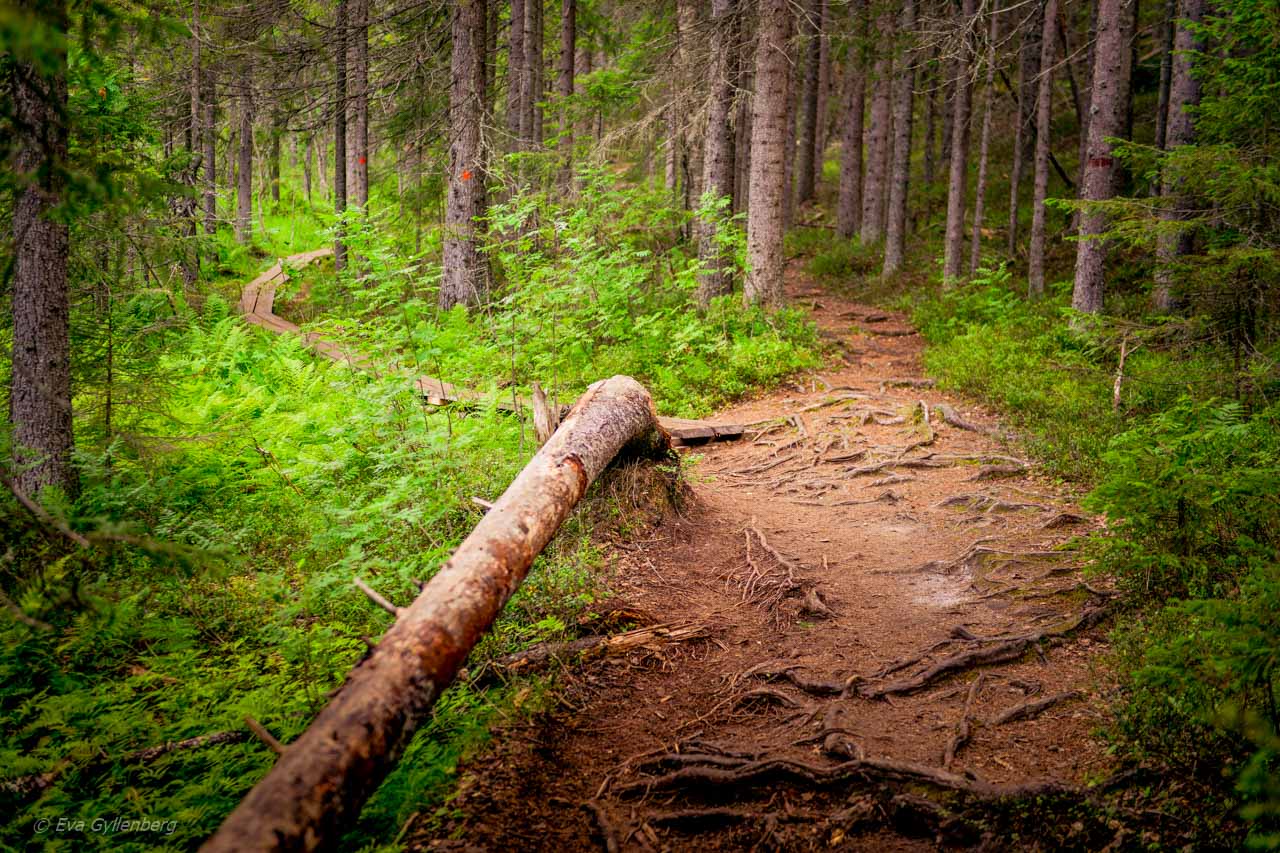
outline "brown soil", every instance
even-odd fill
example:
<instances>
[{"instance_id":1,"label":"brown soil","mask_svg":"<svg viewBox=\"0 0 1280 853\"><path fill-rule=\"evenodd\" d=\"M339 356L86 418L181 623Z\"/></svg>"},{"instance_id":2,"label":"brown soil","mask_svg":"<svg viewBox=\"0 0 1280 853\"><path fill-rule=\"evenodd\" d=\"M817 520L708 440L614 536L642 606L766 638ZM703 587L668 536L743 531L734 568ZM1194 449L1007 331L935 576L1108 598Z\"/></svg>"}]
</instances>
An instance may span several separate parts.
<instances>
[{"instance_id":1,"label":"brown soil","mask_svg":"<svg viewBox=\"0 0 1280 853\"><path fill-rule=\"evenodd\" d=\"M761 424L742 441L681 451L699 457L690 474L693 497L683 516L609 556L620 597L664 622L707 626L711 638L589 663L567 672L561 703L533 726L499 732L488 750L465 763L450 824L410 831L410 846L417 849L570 850L930 849L950 837L931 802L955 802L956 792L921 779L917 767L939 771L980 672L984 678L968 710L970 737L941 778L975 786L1053 781L1076 788L1112 770L1096 731L1104 721L1105 676L1092 666L1105 644L1104 628L1074 620L1105 605L1106 593L1081 582L1079 555L1059 548L1090 526L1059 487L1020 464L990 413L925 385L920 362L922 342L902 317L837 298L797 279L789 285L791 300L813 302L816 321L841 354L822 371L723 413L725 420ZM978 639L1032 637L994 664L963 667L913 691L884 689L953 654L997 647ZM1038 847L1044 842L993 825L968 841L1000 849ZM1080 692L1024 719L998 724L994 718L1014 706L1069 691ZM749 764L779 758L822 769L845 768L846 778L805 781L793 766ZM945 423L938 405L947 405L980 433ZM912 766L904 772L885 771L879 759Z\"/></svg>"}]
</instances>

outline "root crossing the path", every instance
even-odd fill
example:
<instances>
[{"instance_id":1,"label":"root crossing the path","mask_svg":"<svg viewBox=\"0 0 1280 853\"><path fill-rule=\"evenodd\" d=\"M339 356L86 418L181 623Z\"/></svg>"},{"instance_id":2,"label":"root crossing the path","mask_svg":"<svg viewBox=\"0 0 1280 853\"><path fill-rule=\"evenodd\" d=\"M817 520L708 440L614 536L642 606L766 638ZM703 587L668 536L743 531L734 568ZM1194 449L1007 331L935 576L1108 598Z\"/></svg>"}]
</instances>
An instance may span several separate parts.
<instances>
[{"instance_id":1,"label":"root crossing the path","mask_svg":"<svg viewBox=\"0 0 1280 853\"><path fill-rule=\"evenodd\" d=\"M1012 822L1033 821L1019 832L1057 831L1047 806L1080 812L1074 845L1105 847L1116 831L1087 817L1097 781L1115 770L1096 733L1105 720L1106 673L1101 664L1112 593L1080 575L1083 559L1070 543L1095 524L1019 450L989 411L936 389L921 371L922 337L872 331L910 328L906 319L822 293L814 315L824 338L839 344L827 367L716 415L747 427L742 441L694 448L688 507L637 544L609 553L612 586L622 599L664 625L695 625L697 633L654 656L589 656L558 668L561 703L530 725L505 731L463 765L450 818L418 819L403 834L412 849L640 850L926 850L946 842L1008 848ZM792 270L791 297L819 295Z\"/></svg>"}]
</instances>

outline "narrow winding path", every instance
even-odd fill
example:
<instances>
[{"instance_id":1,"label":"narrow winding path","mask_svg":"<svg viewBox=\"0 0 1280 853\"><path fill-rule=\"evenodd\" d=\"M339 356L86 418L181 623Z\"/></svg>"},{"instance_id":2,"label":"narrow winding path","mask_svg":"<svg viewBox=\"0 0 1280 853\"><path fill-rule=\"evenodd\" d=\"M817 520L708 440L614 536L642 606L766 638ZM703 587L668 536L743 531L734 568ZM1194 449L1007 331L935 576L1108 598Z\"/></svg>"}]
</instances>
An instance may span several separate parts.
<instances>
[{"instance_id":1,"label":"narrow winding path","mask_svg":"<svg viewBox=\"0 0 1280 853\"><path fill-rule=\"evenodd\" d=\"M562 703L532 726L497 733L491 747L465 764L446 825L422 821L406 835L415 850L931 849L950 831L936 794L992 799L1075 787L1105 777L1111 767L1096 730L1104 720L1106 673L1093 671L1106 634L1097 626L1110 596L1081 579L1079 555L1060 548L1091 525L1070 500L1011 450L990 414L934 390L921 371L922 341L901 317L834 297L795 277L788 287L791 300L813 304L815 320L841 353L827 368L720 414L725 420L758 425L743 441L698 448L686 514L609 557L619 596L660 621L707 625L711 639L648 650L567 670ZM1022 846L991 836L995 850Z\"/></svg>"}]
</instances>

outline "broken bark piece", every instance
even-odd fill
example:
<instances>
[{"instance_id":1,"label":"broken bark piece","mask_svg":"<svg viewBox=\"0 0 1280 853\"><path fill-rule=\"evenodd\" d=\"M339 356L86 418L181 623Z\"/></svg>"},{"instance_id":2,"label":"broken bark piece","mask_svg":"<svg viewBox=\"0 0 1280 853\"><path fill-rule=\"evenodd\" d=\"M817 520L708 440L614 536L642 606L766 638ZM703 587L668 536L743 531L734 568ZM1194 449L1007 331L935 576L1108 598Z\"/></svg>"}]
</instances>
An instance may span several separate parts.
<instances>
[{"instance_id":1,"label":"broken bark piece","mask_svg":"<svg viewBox=\"0 0 1280 853\"><path fill-rule=\"evenodd\" d=\"M632 378L619 376L593 384L580 398L549 442L539 451L410 606L406 607L374 651L352 671L333 699L201 848L209 853L240 850L309 849L336 845L363 805L392 768L444 689L452 682L467 655L522 582L530 566L597 477L625 446L661 442L650 395Z\"/></svg>"},{"instance_id":2,"label":"broken bark piece","mask_svg":"<svg viewBox=\"0 0 1280 853\"><path fill-rule=\"evenodd\" d=\"M981 690L985 677L984 673L979 673L974 679L969 688L960 719L952 736L945 747L942 768L949 769L959 751L968 743L971 735L971 729L970 722L972 709Z\"/></svg>"},{"instance_id":3,"label":"broken bark piece","mask_svg":"<svg viewBox=\"0 0 1280 853\"><path fill-rule=\"evenodd\" d=\"M524 651L504 656L482 667L473 678L473 683L479 686L488 685L503 678L540 672L560 663L575 661L583 662L600 658L620 656L639 649L655 649L662 645L705 639L711 632L704 626L693 624L675 625L652 625L609 636L589 636L567 641L538 644Z\"/></svg>"}]
</instances>

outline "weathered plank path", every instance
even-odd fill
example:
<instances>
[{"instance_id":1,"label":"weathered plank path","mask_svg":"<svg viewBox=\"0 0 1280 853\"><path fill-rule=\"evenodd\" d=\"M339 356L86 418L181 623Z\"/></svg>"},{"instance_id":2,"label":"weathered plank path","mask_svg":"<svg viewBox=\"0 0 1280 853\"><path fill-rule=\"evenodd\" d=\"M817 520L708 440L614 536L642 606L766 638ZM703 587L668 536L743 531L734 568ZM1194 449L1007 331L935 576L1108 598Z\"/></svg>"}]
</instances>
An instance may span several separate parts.
<instances>
[{"instance_id":1,"label":"weathered plank path","mask_svg":"<svg viewBox=\"0 0 1280 853\"><path fill-rule=\"evenodd\" d=\"M280 285L288 281L287 267L303 267L334 254L331 246L294 255L281 260L244 286L238 306L246 321L274 333L293 333L303 337L307 346L329 359L363 369L372 367L364 356L354 354L313 332L305 332L297 325L274 313L275 294ZM668 434L673 445L693 445L719 441L731 441L741 438L745 431L743 425L664 417L659 417L658 423ZM437 377L420 376L413 382L420 393L430 405L442 405L447 403L480 404L485 402L485 395L473 389L453 384ZM514 412L517 406L515 402L500 399L495 402L498 408ZM532 408L528 400L517 398L521 409Z\"/></svg>"}]
</instances>

